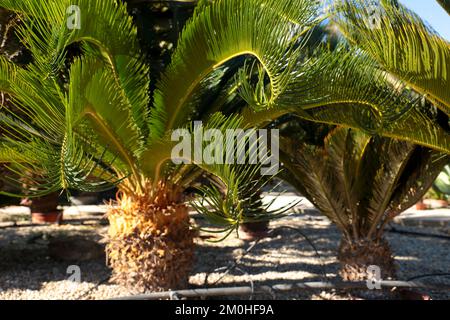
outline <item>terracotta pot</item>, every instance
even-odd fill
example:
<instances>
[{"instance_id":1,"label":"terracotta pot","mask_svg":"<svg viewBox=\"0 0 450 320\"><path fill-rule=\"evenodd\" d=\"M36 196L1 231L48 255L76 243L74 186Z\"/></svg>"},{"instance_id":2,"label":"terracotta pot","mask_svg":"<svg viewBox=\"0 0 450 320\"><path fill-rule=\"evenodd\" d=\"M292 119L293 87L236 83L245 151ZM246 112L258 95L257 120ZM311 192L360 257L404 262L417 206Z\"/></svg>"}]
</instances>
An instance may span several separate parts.
<instances>
[{"instance_id":1,"label":"terracotta pot","mask_svg":"<svg viewBox=\"0 0 450 320\"><path fill-rule=\"evenodd\" d=\"M251 241L258 239L267 237L268 236L269 226L269 222L267 221L263 221L261 222L244 223L239 226L239 238L244 240Z\"/></svg>"},{"instance_id":2,"label":"terracotta pot","mask_svg":"<svg viewBox=\"0 0 450 320\"><path fill-rule=\"evenodd\" d=\"M37 212L33 212L31 213L32 223L38 224L42 224L51 223L51 224L56 223L60 224L62 222L63 218L63 212L61 211L53 211L55 212L41 213Z\"/></svg>"},{"instance_id":3,"label":"terracotta pot","mask_svg":"<svg viewBox=\"0 0 450 320\"><path fill-rule=\"evenodd\" d=\"M416 210L427 210L428 208L428 206L422 201L420 202L418 202L415 206Z\"/></svg>"},{"instance_id":4,"label":"terracotta pot","mask_svg":"<svg viewBox=\"0 0 450 320\"><path fill-rule=\"evenodd\" d=\"M42 197L34 198L29 199L30 203L29 205L32 213L45 213L49 212L49 213L58 211L57 210L58 202L58 195L57 193L53 193Z\"/></svg>"}]
</instances>

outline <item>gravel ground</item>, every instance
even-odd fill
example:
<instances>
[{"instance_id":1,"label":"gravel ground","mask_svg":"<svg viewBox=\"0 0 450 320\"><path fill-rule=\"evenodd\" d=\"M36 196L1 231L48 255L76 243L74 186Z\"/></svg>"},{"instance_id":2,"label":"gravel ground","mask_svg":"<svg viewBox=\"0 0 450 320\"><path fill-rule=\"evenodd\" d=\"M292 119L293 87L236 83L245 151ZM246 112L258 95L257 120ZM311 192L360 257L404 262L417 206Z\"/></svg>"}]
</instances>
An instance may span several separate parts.
<instances>
[{"instance_id":1,"label":"gravel ground","mask_svg":"<svg viewBox=\"0 0 450 320\"><path fill-rule=\"evenodd\" d=\"M26 228L10 228L0 230L0 299L105 299L130 295L136 293L109 282L110 271L105 265L105 256L97 251L107 227L99 225L63 225ZM207 287L248 285L252 282L256 285L270 285L309 281L323 281L326 275L328 280L336 280L336 273L339 267L335 258L340 236L338 232L327 219L313 213L308 213L284 218L271 223L272 237L259 241L248 254L242 256L252 243L242 241L233 235L223 242L214 243L198 239L197 257L190 281L191 287ZM405 280L421 274L448 273L450 268L449 240L436 238L412 236L388 232L388 238L396 255L399 279ZM279 294L273 297L256 293L253 298L302 299L350 299L356 296L345 292L313 292L304 291ZM73 239L86 239L79 247L78 254L67 257L66 250L59 248L60 253L52 251L52 244ZM80 266L81 276L81 283L70 281L67 270L70 264ZM450 292L425 292L434 299L450 299ZM237 267L226 274L220 268L229 266L234 260L241 257ZM440 278L426 279L431 282L450 282L450 278ZM434 232L436 231L408 227L407 230L418 232ZM311 245L304 237L305 236L316 246L320 259ZM61 260L62 257L76 261ZM90 250L95 254L87 254ZM285 226L298 229L290 229Z\"/></svg>"}]
</instances>

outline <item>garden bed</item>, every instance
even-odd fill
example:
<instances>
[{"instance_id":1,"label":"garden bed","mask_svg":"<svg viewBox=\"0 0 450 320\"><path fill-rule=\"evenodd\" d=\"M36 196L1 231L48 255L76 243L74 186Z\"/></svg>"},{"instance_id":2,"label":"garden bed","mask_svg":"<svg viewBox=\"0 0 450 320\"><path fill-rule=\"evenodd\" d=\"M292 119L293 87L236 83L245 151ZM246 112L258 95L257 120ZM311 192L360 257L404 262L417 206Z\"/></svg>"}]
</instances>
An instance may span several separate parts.
<instances>
[{"instance_id":1,"label":"garden bed","mask_svg":"<svg viewBox=\"0 0 450 320\"><path fill-rule=\"evenodd\" d=\"M28 228L7 228L0 232L0 299L106 299L132 295L137 293L109 282L110 271L105 265L105 258L100 249L102 236L106 231L106 227L99 224L92 225L53 225ZM251 281L256 286L265 285L286 284L309 281L337 280L336 274L339 267L335 257L339 241L339 233L327 219L309 210L306 213L283 218L271 223L272 237L260 241L247 254L246 251L252 243L244 242L233 235L223 242L211 243L204 237L198 240L196 263L190 278L191 288L202 287L239 286L249 285ZM404 280L424 274L448 273L450 265L450 256L448 252L449 239L394 233L386 233L396 255L399 279ZM253 298L302 299L343 299L381 297L372 293L352 294L345 292L325 291L309 291L280 293L273 297L261 294L254 294ZM79 265L81 272L81 284L70 281L67 271L68 265ZM435 299L450 299L450 292L430 292L421 290ZM437 234L436 230L412 227L402 227L403 231ZM424 279L429 283L450 283L449 276ZM224 276L224 270L237 259L239 260L237 267ZM74 254L66 255L69 248L72 244L76 249ZM317 250L319 257L305 236L309 239ZM198 223L203 224L203 219L197 219Z\"/></svg>"}]
</instances>

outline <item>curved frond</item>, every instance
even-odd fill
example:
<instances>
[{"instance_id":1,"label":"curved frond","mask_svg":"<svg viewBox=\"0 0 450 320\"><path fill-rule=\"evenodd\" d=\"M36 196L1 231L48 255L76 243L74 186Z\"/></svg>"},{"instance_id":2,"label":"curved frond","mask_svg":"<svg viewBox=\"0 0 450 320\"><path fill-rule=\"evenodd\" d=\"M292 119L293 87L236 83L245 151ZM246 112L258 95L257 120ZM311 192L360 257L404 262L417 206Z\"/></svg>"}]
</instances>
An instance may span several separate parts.
<instances>
[{"instance_id":1,"label":"curved frond","mask_svg":"<svg viewBox=\"0 0 450 320\"><path fill-rule=\"evenodd\" d=\"M344 34L349 40L357 45L378 61L386 70L405 82L419 93L426 96L446 113L450 115L450 45L419 18L419 16L410 11L396 1L384 0L374 7L372 1L366 0L340 0L337 7L338 15L336 20Z\"/></svg>"},{"instance_id":2,"label":"curved frond","mask_svg":"<svg viewBox=\"0 0 450 320\"><path fill-rule=\"evenodd\" d=\"M341 104L354 104L366 106L364 110L369 110L383 122L394 122L410 110L414 105L414 101L406 94L399 82L393 79L385 72L379 69L375 61L359 50L341 46L330 52L326 49L321 50L305 64L301 65L298 76L293 78L285 92L277 101L278 108L300 109L305 111ZM361 122L361 127L367 131L376 129L376 124Z\"/></svg>"},{"instance_id":3,"label":"curved frond","mask_svg":"<svg viewBox=\"0 0 450 320\"><path fill-rule=\"evenodd\" d=\"M273 120L273 116L282 115L289 112L301 114L306 113L314 113L315 109L320 110L327 108L332 108L337 105L356 105L361 106L359 112L353 114L354 118L359 117L359 128L369 132L376 133L381 124L393 123L403 116L415 105L415 101L409 96L400 83L378 68L377 63L360 50L340 46L332 51L322 47L314 56L303 62L299 62L296 68L297 74L293 76L285 91L277 100L272 110L263 110L258 112L248 109L243 112L244 118L256 125Z\"/></svg>"},{"instance_id":4,"label":"curved frond","mask_svg":"<svg viewBox=\"0 0 450 320\"><path fill-rule=\"evenodd\" d=\"M99 191L111 188L115 184L120 180L106 167L102 167L102 157L97 158L81 149L81 145L74 144L70 145L66 140L60 147L42 139L35 138L25 142L21 142L7 139L6 143L0 145L0 162L6 163L6 168L16 175L3 177L9 183L15 185L20 189L23 184L27 184L26 196L40 196L61 190L74 189L85 191Z\"/></svg>"},{"instance_id":5,"label":"curved frond","mask_svg":"<svg viewBox=\"0 0 450 320\"><path fill-rule=\"evenodd\" d=\"M17 70L17 66L4 57L0 55L0 92L7 93L11 92L11 82L14 82L15 80Z\"/></svg>"},{"instance_id":6,"label":"curved frond","mask_svg":"<svg viewBox=\"0 0 450 320\"><path fill-rule=\"evenodd\" d=\"M149 68L144 64L138 43L137 30L133 23L132 18L128 13L125 4L120 1L86 0L45 0L41 1L27 0L18 1L8 0L0 0L0 6L18 12L24 16L24 25L19 27L18 32L22 39L26 39L25 44L33 55L34 63L39 70L41 78L54 77L63 68L68 45L79 42L90 44L89 51L87 46L83 47L91 54L95 54L110 67L119 91L127 100L136 123L144 136L148 135L148 127L147 122L149 98L148 94L149 84ZM81 25L78 25L77 17Z\"/></svg>"},{"instance_id":7,"label":"curved frond","mask_svg":"<svg viewBox=\"0 0 450 320\"><path fill-rule=\"evenodd\" d=\"M155 106L151 115L153 125L160 129L153 137L160 138L164 131L178 127L183 124L192 112L186 105L193 95L200 82L218 67L238 56L249 55L257 59L262 66L270 82L270 88L264 96L264 101L253 101L255 105L262 103L271 103L283 92L290 77L299 51L294 45L295 32L301 29L280 13L293 12L309 12L311 7L317 4L311 1L299 1L289 0L271 1L237 0L218 0L197 12L187 24L180 38L170 66L167 69L158 85L158 89L155 95Z\"/></svg>"},{"instance_id":8,"label":"curved frond","mask_svg":"<svg viewBox=\"0 0 450 320\"><path fill-rule=\"evenodd\" d=\"M392 123L380 123L380 120L368 110L364 110L364 106L350 105L335 105L317 109L302 113L297 113L300 117L306 120L333 125L338 125L360 130L364 128L361 124L361 120L365 119L364 122L371 123L378 123L376 134L382 136L410 142L443 152L450 153L450 135L433 120L421 112L415 109L410 110L406 115L397 121ZM370 130L368 133L373 134Z\"/></svg>"},{"instance_id":9,"label":"curved frond","mask_svg":"<svg viewBox=\"0 0 450 320\"><path fill-rule=\"evenodd\" d=\"M244 129L241 118L237 116L226 117L219 113L211 116L205 125L204 130L213 129L220 133L224 141L210 141L223 145L215 150L216 161L209 163L205 161L197 162L194 156L192 163L217 179L222 187L222 191L215 185L201 187L200 192L204 194L201 200L191 203L198 211L206 216L214 223L225 228L223 231L231 231L237 228L241 223L268 220L285 213L290 207L270 210L270 205L265 204L253 205L260 189L276 175L261 176L262 164L250 161L253 156L256 160L260 138L256 136L256 130L252 129L243 132L243 136L228 135L229 130L235 130ZM228 159L231 148L236 159ZM206 150L209 142L204 142L202 150ZM248 138L253 132L255 140ZM240 152L244 157L238 161ZM197 128L193 128L195 134Z\"/></svg>"},{"instance_id":10,"label":"curved frond","mask_svg":"<svg viewBox=\"0 0 450 320\"><path fill-rule=\"evenodd\" d=\"M142 136L139 133L139 129L135 121L127 100L123 98L110 70L97 60L89 59L77 59L72 66L70 73L69 100L66 112L66 116L69 129L83 135L83 126L86 125L85 120L89 122L89 132L93 132L98 136L99 142L108 147L110 151L118 155L128 166L130 171L136 170L138 166L137 162L137 158L141 151L144 143Z\"/></svg>"}]
</instances>

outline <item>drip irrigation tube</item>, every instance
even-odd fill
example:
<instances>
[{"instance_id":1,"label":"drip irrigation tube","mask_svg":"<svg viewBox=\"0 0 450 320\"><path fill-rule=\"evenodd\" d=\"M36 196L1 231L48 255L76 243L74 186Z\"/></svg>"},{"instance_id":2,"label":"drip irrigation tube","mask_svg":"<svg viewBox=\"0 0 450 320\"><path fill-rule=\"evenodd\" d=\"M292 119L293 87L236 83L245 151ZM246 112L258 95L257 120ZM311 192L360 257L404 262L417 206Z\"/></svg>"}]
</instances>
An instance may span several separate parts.
<instances>
[{"instance_id":1,"label":"drip irrigation tube","mask_svg":"<svg viewBox=\"0 0 450 320\"><path fill-rule=\"evenodd\" d=\"M448 235L441 234L437 234L422 232L411 231L398 229L398 228L391 226L390 228L386 229L386 232L392 233L396 233L401 235L410 236L415 236L433 238L441 239L446 240L450 240L450 236Z\"/></svg>"},{"instance_id":2,"label":"drip irrigation tube","mask_svg":"<svg viewBox=\"0 0 450 320\"><path fill-rule=\"evenodd\" d=\"M65 219L58 225L108 225L108 220L101 218L83 218L81 219ZM50 223L43 223L19 222L8 222L0 224L0 229L28 228L37 227L43 227L53 225L55 224Z\"/></svg>"},{"instance_id":3,"label":"drip irrigation tube","mask_svg":"<svg viewBox=\"0 0 450 320\"><path fill-rule=\"evenodd\" d=\"M210 297L250 295L254 293L267 293L271 294L275 292L285 292L299 290L352 289L368 289L367 282L305 282L293 284L282 284L271 286L262 286L253 288L249 286L216 288L205 288L160 292L115 298L110 300L148 300L171 299ZM450 290L450 284L427 284L419 282L397 281L380 281L381 287L385 289L402 288L408 288L438 290Z\"/></svg>"}]
</instances>

